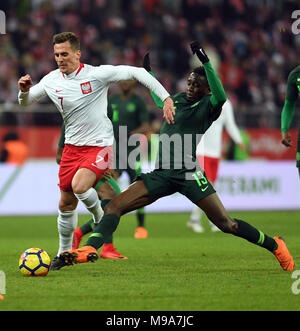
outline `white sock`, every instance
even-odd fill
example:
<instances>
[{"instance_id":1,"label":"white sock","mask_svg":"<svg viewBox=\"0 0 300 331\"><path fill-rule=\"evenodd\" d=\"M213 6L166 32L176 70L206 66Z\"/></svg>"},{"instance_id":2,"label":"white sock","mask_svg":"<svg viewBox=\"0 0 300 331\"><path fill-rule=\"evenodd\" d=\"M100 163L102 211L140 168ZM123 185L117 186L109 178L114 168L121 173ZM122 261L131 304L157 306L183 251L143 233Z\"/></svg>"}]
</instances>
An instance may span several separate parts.
<instances>
[{"instance_id":1,"label":"white sock","mask_svg":"<svg viewBox=\"0 0 300 331\"><path fill-rule=\"evenodd\" d=\"M78 223L78 217L77 210L67 211L63 211L59 210L58 213L58 223L59 241L59 245L58 256L64 251L73 249L72 248L73 232L76 228Z\"/></svg>"},{"instance_id":2,"label":"white sock","mask_svg":"<svg viewBox=\"0 0 300 331\"><path fill-rule=\"evenodd\" d=\"M89 211L93 215L94 223L99 223L104 213L99 200L98 195L95 189L94 188L90 188L90 189L83 193L79 194L75 194L75 195L80 201L84 203L86 207Z\"/></svg>"},{"instance_id":3,"label":"white sock","mask_svg":"<svg viewBox=\"0 0 300 331\"><path fill-rule=\"evenodd\" d=\"M199 223L200 223L201 215L202 217L203 212L200 208L196 206L192 211L190 218L190 222Z\"/></svg>"}]
</instances>

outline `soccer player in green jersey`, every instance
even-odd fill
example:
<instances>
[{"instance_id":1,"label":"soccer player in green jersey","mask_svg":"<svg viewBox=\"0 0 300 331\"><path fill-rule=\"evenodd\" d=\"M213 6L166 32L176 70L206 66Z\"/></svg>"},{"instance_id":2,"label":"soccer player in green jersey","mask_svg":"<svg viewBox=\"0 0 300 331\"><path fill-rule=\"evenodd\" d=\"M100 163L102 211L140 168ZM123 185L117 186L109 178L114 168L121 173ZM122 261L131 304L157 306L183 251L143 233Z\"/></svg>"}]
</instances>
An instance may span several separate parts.
<instances>
[{"instance_id":1,"label":"soccer player in green jersey","mask_svg":"<svg viewBox=\"0 0 300 331\"><path fill-rule=\"evenodd\" d=\"M122 215L152 203L162 197L178 192L184 195L204 211L209 219L221 230L247 240L268 250L273 253L284 270L294 270L294 261L281 237L272 238L244 221L237 219L233 219L229 216L214 189L201 170L197 168L196 153L196 147L199 141L199 133L204 134L213 121L217 119L226 100L226 94L205 52L198 42L192 42L191 46L192 52L197 54L204 67L194 69L188 77L186 93L179 93L172 97L177 113L163 123L160 133L159 157L156 169L149 173L140 175L137 180L125 190L113 198L105 207L105 214L100 222L95 228L93 233L89 238L85 246L79 249L62 252L61 257L65 259L66 264L80 263L94 261L98 258L97 250L103 245L105 236L109 235L115 231Z\"/></svg>"},{"instance_id":2,"label":"soccer player in green jersey","mask_svg":"<svg viewBox=\"0 0 300 331\"><path fill-rule=\"evenodd\" d=\"M292 147L292 140L289 131L290 126L294 115L297 98L300 90L300 66L298 66L291 71L288 77L287 87L285 101L281 116L281 124L282 140L282 144L288 147ZM299 177L300 175L300 127L298 130L298 142L296 158L296 166L298 167Z\"/></svg>"},{"instance_id":3,"label":"soccer player in green jersey","mask_svg":"<svg viewBox=\"0 0 300 331\"><path fill-rule=\"evenodd\" d=\"M107 203L117 194L121 192L119 187L113 177L109 176L104 179L99 181L95 187L96 192L97 191L99 199L101 200L101 207L104 208ZM128 259L116 251L113 244L113 236L108 235L105 239L105 241L100 253L100 257L104 258L113 259ZM77 228L75 230L73 233L73 241L72 248L74 249L79 247L80 242L83 235L92 231L94 226L94 220L92 217L88 222ZM59 140L58 145L56 156L56 161L59 165L60 163L65 144L65 127L63 122L61 130L61 135ZM64 260L57 256L52 260L50 270L58 270L62 268L65 264ZM63 240L65 239L61 235L60 245L64 246Z\"/></svg>"},{"instance_id":4,"label":"soccer player in green jersey","mask_svg":"<svg viewBox=\"0 0 300 331\"><path fill-rule=\"evenodd\" d=\"M146 134L149 130L149 114L144 100L134 92L136 81L124 81L119 83L120 93L110 97L108 101L108 116L111 120L113 125L115 141L116 141L115 152L115 166L114 170L115 178L118 179L124 171L128 174L130 183L133 183L137 175L141 174L141 165L140 154L132 165L128 157L132 151L137 149L139 145L138 141L136 146L127 145L131 135L132 136L135 134ZM138 226L135 232L134 237L138 239L147 239L148 233L145 227L145 217L144 208L137 209L137 222Z\"/></svg>"}]
</instances>

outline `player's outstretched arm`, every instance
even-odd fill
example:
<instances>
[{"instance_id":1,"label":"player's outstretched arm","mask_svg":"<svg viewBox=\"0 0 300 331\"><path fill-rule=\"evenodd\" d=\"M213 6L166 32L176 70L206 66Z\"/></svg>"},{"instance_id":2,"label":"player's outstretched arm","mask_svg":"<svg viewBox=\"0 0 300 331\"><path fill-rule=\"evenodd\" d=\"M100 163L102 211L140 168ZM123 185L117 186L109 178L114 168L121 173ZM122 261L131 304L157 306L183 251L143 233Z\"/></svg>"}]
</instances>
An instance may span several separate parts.
<instances>
[{"instance_id":1,"label":"player's outstretched arm","mask_svg":"<svg viewBox=\"0 0 300 331\"><path fill-rule=\"evenodd\" d=\"M144 68L125 65L114 66L110 65L102 65L95 70L95 78L101 81L106 85L107 85L121 81L132 80L140 81L139 82L157 95L166 106L170 104L170 100L165 101L170 95L158 80L157 80L148 72Z\"/></svg>"},{"instance_id":2,"label":"player's outstretched arm","mask_svg":"<svg viewBox=\"0 0 300 331\"><path fill-rule=\"evenodd\" d=\"M205 70L209 86L212 93L211 99L210 100L213 107L218 109L222 107L226 100L227 99L225 91L220 81L211 64L207 55L202 47L198 41L193 41L190 45L192 52L197 55L203 66Z\"/></svg>"},{"instance_id":3,"label":"player's outstretched arm","mask_svg":"<svg viewBox=\"0 0 300 331\"><path fill-rule=\"evenodd\" d=\"M101 65L95 72L95 78L101 81L105 84L108 85L116 82L130 80L134 80L138 81L147 88L158 96L164 104L163 108L164 116L169 124L170 123L174 122L174 116L175 112L173 102L170 97L170 95L158 80L157 80L148 72L144 68L125 65L114 66L110 65Z\"/></svg>"}]
</instances>

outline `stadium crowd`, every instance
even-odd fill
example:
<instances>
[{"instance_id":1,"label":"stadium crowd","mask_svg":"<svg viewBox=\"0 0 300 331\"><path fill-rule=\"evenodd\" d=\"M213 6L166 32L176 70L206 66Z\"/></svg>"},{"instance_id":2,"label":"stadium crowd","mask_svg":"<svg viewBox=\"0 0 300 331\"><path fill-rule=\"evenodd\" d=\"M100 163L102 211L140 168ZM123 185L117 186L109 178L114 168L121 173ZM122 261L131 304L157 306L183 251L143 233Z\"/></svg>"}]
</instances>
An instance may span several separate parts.
<instances>
[{"instance_id":1,"label":"stadium crowd","mask_svg":"<svg viewBox=\"0 0 300 331\"><path fill-rule=\"evenodd\" d=\"M82 48L82 61L93 65L108 64L127 64L140 66L145 53L150 50L153 69L157 77L172 94L183 89L186 75L191 68L200 64L189 52L189 42L196 39L202 42L221 78L228 96L239 111L238 120L243 125L243 115L253 107L261 113L254 125L263 127L271 125L279 127L279 115L276 124L268 120L269 114L280 113L284 100L287 76L290 70L299 64L300 44L300 35L292 34L291 27L293 10L297 9L297 1L264 0L123 0L12 0L1 2L1 6L6 15L6 34L0 36L0 102L7 109L17 101L17 80L23 74L30 73L35 83L56 66L53 56L52 43L52 35L62 31L73 31L81 38ZM146 90L141 88L141 92L148 102L154 120L158 113ZM47 98L42 103L48 103Z\"/></svg>"}]
</instances>

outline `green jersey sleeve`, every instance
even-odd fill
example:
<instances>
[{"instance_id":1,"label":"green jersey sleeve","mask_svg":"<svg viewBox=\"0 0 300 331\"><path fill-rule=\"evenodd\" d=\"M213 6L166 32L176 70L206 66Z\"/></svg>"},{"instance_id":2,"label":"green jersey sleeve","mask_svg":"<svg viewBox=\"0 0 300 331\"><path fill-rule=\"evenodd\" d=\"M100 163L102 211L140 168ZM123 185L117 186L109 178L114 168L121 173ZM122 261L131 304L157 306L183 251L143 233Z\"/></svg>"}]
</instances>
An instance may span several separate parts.
<instances>
[{"instance_id":1,"label":"green jersey sleeve","mask_svg":"<svg viewBox=\"0 0 300 331\"><path fill-rule=\"evenodd\" d=\"M286 99L282 110L281 117L281 132L287 132L289 129L291 125L295 111L296 101L290 101Z\"/></svg>"},{"instance_id":2,"label":"green jersey sleeve","mask_svg":"<svg viewBox=\"0 0 300 331\"><path fill-rule=\"evenodd\" d=\"M298 77L300 77L299 70L294 70L289 74L287 84L286 99L287 100L292 101L296 101L298 96L299 91L298 88ZM300 78L299 80L299 86L300 84Z\"/></svg>"},{"instance_id":3,"label":"green jersey sleeve","mask_svg":"<svg viewBox=\"0 0 300 331\"><path fill-rule=\"evenodd\" d=\"M292 122L295 110L296 103L299 91L298 83L300 86L299 71L297 67L296 70L291 71L288 78L285 102L282 110L281 117L281 132L287 132L289 129Z\"/></svg>"},{"instance_id":4,"label":"green jersey sleeve","mask_svg":"<svg viewBox=\"0 0 300 331\"><path fill-rule=\"evenodd\" d=\"M225 91L222 85L210 62L209 61L203 64L206 74L209 86L212 93L210 100L211 103L214 109L218 109L222 107L225 102L227 98Z\"/></svg>"}]
</instances>

